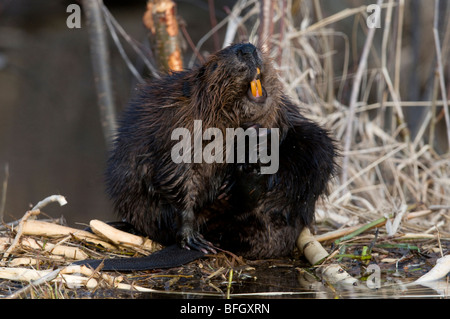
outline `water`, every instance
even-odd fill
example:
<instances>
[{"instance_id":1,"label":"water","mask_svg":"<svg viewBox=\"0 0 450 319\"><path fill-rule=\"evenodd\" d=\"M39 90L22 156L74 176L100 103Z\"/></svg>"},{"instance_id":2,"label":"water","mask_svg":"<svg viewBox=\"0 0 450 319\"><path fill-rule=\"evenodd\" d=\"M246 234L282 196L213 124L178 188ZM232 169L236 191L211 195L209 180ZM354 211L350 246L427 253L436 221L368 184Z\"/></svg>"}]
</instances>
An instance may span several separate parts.
<instances>
[{"instance_id":1,"label":"water","mask_svg":"<svg viewBox=\"0 0 450 319\"><path fill-rule=\"evenodd\" d=\"M208 284L200 279L196 284L196 278L182 280L177 283L184 287L188 283L196 289L184 289L184 295L167 293L161 294L153 293L140 295L143 298L239 298L264 299L268 298L285 299L395 299L418 298L440 299L450 297L450 285L446 278L442 280L419 285L413 282L423 274L418 272L413 275L407 271L395 269L383 270L380 277L380 287L376 288L368 281L359 281L357 285L332 285L323 281L310 269L303 269L287 265L279 267L267 266L257 267L253 270L236 274L228 292L228 281L210 281L221 293L209 289Z\"/></svg>"}]
</instances>

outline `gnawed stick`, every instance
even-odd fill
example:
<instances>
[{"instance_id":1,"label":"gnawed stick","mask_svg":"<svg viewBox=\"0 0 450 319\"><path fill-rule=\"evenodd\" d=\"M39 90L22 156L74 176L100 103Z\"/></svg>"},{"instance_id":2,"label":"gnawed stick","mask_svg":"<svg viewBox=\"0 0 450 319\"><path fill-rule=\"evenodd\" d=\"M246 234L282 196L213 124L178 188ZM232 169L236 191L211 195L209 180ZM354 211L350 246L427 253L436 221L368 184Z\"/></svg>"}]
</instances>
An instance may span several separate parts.
<instances>
[{"instance_id":1,"label":"gnawed stick","mask_svg":"<svg viewBox=\"0 0 450 319\"><path fill-rule=\"evenodd\" d=\"M450 255L447 255L441 258L440 258L436 261L436 265L428 272L415 281L414 283L419 283L419 284L432 281L438 280L445 277L450 271Z\"/></svg>"},{"instance_id":2,"label":"gnawed stick","mask_svg":"<svg viewBox=\"0 0 450 319\"><path fill-rule=\"evenodd\" d=\"M88 255L77 247L67 246L68 245L55 244L47 242L45 243L42 241L31 238L22 238L20 241L20 246L29 248L33 249L46 251L54 255L62 256L68 258L78 260L82 260L88 258ZM10 245L12 241L9 237L0 237L0 249L5 246Z\"/></svg>"},{"instance_id":3,"label":"gnawed stick","mask_svg":"<svg viewBox=\"0 0 450 319\"><path fill-rule=\"evenodd\" d=\"M69 266L52 270L39 270L15 267L14 268L0 267L0 278L8 280L24 282L29 282L30 284L7 297L8 299L12 299L20 297L23 294L28 292L31 288L47 282L61 282L70 288L76 288L84 286L89 289L93 289L98 287L99 281L96 279L102 279L106 281L106 283L115 288L126 290L148 292L168 293L172 294L178 292L165 291L161 291L133 285L120 283L124 278L120 276L116 277L106 274L94 271L85 266ZM184 294L184 292L179 292L180 294Z\"/></svg>"},{"instance_id":4,"label":"gnawed stick","mask_svg":"<svg viewBox=\"0 0 450 319\"><path fill-rule=\"evenodd\" d=\"M44 275L39 278L35 279L32 283L32 280L27 280L31 282L30 283L30 284L26 286L12 294L6 297L8 299L14 299L18 298L23 294L28 293L28 291L30 291L33 286L37 286L47 282L51 281L59 275L59 269L57 269L53 271L49 271ZM37 272L34 270L29 271L31 272L25 272L30 275L35 276L32 271ZM5 272L2 268L0 271L0 275L3 275ZM19 269L17 268L5 268L7 273L9 269ZM19 276L16 278L20 278L20 274ZM10 280L14 280L16 279L12 279Z\"/></svg>"},{"instance_id":5,"label":"gnawed stick","mask_svg":"<svg viewBox=\"0 0 450 319\"><path fill-rule=\"evenodd\" d=\"M156 246L154 242L146 238L128 233L117 229L101 221L97 220L90 220L90 226L93 232L98 235L110 241L116 245L119 245L136 250L137 248L141 252L142 250L153 251L155 250Z\"/></svg>"},{"instance_id":6,"label":"gnawed stick","mask_svg":"<svg viewBox=\"0 0 450 319\"><path fill-rule=\"evenodd\" d=\"M36 220L29 220L24 223L23 228L23 234L28 235L38 236L53 237L61 237L71 235L81 240L85 240L92 243L100 245L107 249L115 250L115 247L100 238L96 235L92 233L83 230L77 229L71 227L59 225L52 223L44 222Z\"/></svg>"},{"instance_id":7,"label":"gnawed stick","mask_svg":"<svg viewBox=\"0 0 450 319\"><path fill-rule=\"evenodd\" d=\"M297 246L300 251L311 264L314 265L326 259L329 255L328 253L322 246L314 237L310 232L309 228L305 227L300 234L297 241ZM352 277L344 270L337 264L329 264L329 265L320 266L321 274L326 281L332 284L357 285L358 280Z\"/></svg>"},{"instance_id":8,"label":"gnawed stick","mask_svg":"<svg viewBox=\"0 0 450 319\"><path fill-rule=\"evenodd\" d=\"M70 288L77 288L83 286L90 288L95 288L98 283L96 279L82 276L75 275L71 275L66 273L62 273L63 267L55 270L39 270L24 268L16 267L14 268L0 267L0 278L9 280L30 282L31 285L38 285L50 281L64 282L64 284Z\"/></svg>"},{"instance_id":9,"label":"gnawed stick","mask_svg":"<svg viewBox=\"0 0 450 319\"><path fill-rule=\"evenodd\" d=\"M323 247L314 237L310 232L309 228L305 227L300 234L297 241L297 246L300 251L311 264L314 265L326 258L329 254Z\"/></svg>"},{"instance_id":10,"label":"gnawed stick","mask_svg":"<svg viewBox=\"0 0 450 319\"><path fill-rule=\"evenodd\" d=\"M61 205L59 206L63 206L67 204L67 201L65 197L61 195L52 195L39 202L31 209L34 210L39 210L46 206L50 203L57 202Z\"/></svg>"}]
</instances>

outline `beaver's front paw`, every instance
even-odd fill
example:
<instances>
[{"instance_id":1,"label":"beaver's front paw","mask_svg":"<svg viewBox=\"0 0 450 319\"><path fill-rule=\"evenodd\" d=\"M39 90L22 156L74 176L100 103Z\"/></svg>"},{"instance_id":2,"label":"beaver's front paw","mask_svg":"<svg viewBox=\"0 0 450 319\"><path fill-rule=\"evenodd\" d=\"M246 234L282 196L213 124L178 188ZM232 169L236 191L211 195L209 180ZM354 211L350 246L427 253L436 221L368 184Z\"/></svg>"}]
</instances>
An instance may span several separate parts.
<instances>
[{"instance_id":1,"label":"beaver's front paw","mask_svg":"<svg viewBox=\"0 0 450 319\"><path fill-rule=\"evenodd\" d=\"M200 251L204 253L211 253L215 254L216 252L212 243L204 239L204 238L199 232L195 231L190 227L183 227L177 234L177 241L180 247L186 249L194 249Z\"/></svg>"}]
</instances>

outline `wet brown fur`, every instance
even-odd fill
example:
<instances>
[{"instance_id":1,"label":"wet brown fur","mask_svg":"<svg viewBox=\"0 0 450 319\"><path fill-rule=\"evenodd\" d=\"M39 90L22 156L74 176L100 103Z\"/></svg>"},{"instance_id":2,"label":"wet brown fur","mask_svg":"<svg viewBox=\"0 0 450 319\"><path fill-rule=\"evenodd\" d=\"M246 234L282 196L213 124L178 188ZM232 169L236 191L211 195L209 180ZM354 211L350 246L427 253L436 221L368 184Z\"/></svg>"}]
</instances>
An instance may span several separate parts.
<instances>
[{"instance_id":1,"label":"wet brown fur","mask_svg":"<svg viewBox=\"0 0 450 319\"><path fill-rule=\"evenodd\" d=\"M137 96L124 113L112 153L109 159L107 173L107 188L118 214L142 233L167 246L176 242L182 247L207 250L211 247L202 237L216 245L251 258L262 258L286 255L292 250L301 227L312 224L316 199L326 191L326 186L335 169L335 147L327 132L301 115L298 110L281 91L282 86L268 56L258 50L251 54L242 54L238 51L252 49L249 44L238 44L224 49L209 57L205 64L195 69L171 74L158 80L152 80L141 87ZM230 163L174 163L171 158L171 149L177 142L170 139L173 129L182 127L187 129L194 135L193 128L194 120L203 120L203 130L210 127L219 128L225 137L225 129L257 125L263 128L280 128L280 170L274 175L262 175L254 170L248 172L239 165ZM263 103L257 103L248 98L249 83L255 76L257 66L261 69L261 82L268 96Z\"/></svg>"}]
</instances>

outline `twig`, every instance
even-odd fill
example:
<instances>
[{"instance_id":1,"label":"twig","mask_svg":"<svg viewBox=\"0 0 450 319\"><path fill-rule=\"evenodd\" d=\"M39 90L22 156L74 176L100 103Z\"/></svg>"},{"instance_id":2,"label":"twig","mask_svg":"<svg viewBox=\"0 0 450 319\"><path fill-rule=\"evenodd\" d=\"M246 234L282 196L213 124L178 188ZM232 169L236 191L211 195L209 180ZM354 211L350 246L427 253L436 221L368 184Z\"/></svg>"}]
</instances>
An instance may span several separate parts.
<instances>
[{"instance_id":1,"label":"twig","mask_svg":"<svg viewBox=\"0 0 450 319\"><path fill-rule=\"evenodd\" d=\"M210 36L216 32L222 27L231 19L236 19L243 10L249 6L253 5L257 0L251 0L249 1L240 1L234 6L232 12L233 12L232 16L231 14L221 21L213 28L206 33L198 42L196 46L197 51L199 51L201 47L207 40ZM194 52L188 63L188 68L192 68L194 64L196 54ZM247 19L254 14L254 10L250 10L245 17L240 20L241 24Z\"/></svg>"},{"instance_id":2,"label":"twig","mask_svg":"<svg viewBox=\"0 0 450 319\"><path fill-rule=\"evenodd\" d=\"M186 27L185 23L180 23L180 28L186 40L196 56L200 62L200 63L204 64L205 62L205 60L199 51L198 51L193 42L192 39L186 29Z\"/></svg>"},{"instance_id":3,"label":"twig","mask_svg":"<svg viewBox=\"0 0 450 319\"><path fill-rule=\"evenodd\" d=\"M214 0L208 0L208 4L210 20L211 28L214 28L217 24L217 20L215 15L215 11ZM216 31L213 35L214 48L216 52L217 51L220 49L219 37L217 32Z\"/></svg>"},{"instance_id":4,"label":"twig","mask_svg":"<svg viewBox=\"0 0 450 319\"><path fill-rule=\"evenodd\" d=\"M60 195L52 195L39 202L31 209L34 210L39 210L51 203L56 202L57 202L61 205L59 206L63 206L67 204L67 201L64 196Z\"/></svg>"},{"instance_id":5,"label":"twig","mask_svg":"<svg viewBox=\"0 0 450 319\"><path fill-rule=\"evenodd\" d=\"M109 14L105 14L105 6L101 6L104 12L105 21L112 38L121 56L125 62L127 66L130 71L139 82L143 84L144 80L135 67L131 62L126 53L121 43L113 26L112 21Z\"/></svg>"},{"instance_id":6,"label":"twig","mask_svg":"<svg viewBox=\"0 0 450 319\"><path fill-rule=\"evenodd\" d=\"M136 43L128 34L117 21L114 17L109 11L106 6L103 5L102 8L104 14L111 22L117 30L122 36L130 45L137 55L139 56L155 78L159 78L160 76L156 68L150 61L147 55L143 51ZM146 50L148 55L151 55L152 51L150 50Z\"/></svg>"},{"instance_id":7,"label":"twig","mask_svg":"<svg viewBox=\"0 0 450 319\"><path fill-rule=\"evenodd\" d=\"M338 239L334 242L336 246L337 245L342 242L350 239L370 229L383 226L387 221L388 219L385 217L381 217L381 218L366 224L360 227L354 231L349 234L342 237Z\"/></svg>"},{"instance_id":8,"label":"twig","mask_svg":"<svg viewBox=\"0 0 450 319\"><path fill-rule=\"evenodd\" d=\"M5 165L5 177L3 182L1 198L0 207L0 221L3 222L6 203L7 188L9 175L9 165L7 162Z\"/></svg>"},{"instance_id":9,"label":"twig","mask_svg":"<svg viewBox=\"0 0 450 319\"><path fill-rule=\"evenodd\" d=\"M18 244L23 232L23 226L27 219L33 216L40 214L40 210L31 210L27 212L26 212L22 219L21 220L18 227L17 233L13 241L9 247L5 252L2 257L2 261L5 261L8 257L13 250L14 252L14 250Z\"/></svg>"},{"instance_id":10,"label":"twig","mask_svg":"<svg viewBox=\"0 0 450 319\"><path fill-rule=\"evenodd\" d=\"M2 261L5 261L10 254L16 247L18 244L23 232L25 223L30 217L40 214L40 209L53 202L58 202L62 206L67 204L65 197L60 195L52 195L39 202L29 211L27 211L20 221L18 227L17 233L13 241L10 246L3 255Z\"/></svg>"}]
</instances>

